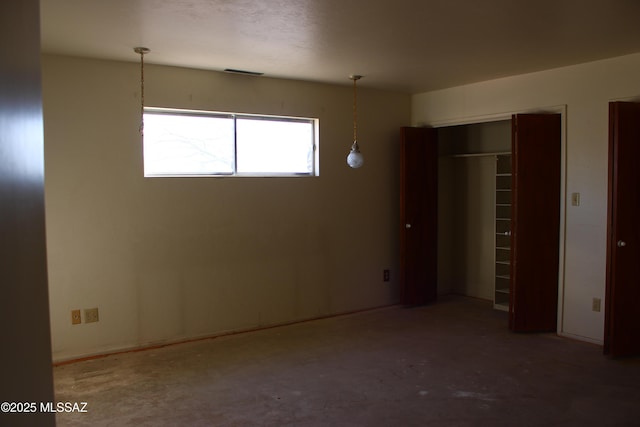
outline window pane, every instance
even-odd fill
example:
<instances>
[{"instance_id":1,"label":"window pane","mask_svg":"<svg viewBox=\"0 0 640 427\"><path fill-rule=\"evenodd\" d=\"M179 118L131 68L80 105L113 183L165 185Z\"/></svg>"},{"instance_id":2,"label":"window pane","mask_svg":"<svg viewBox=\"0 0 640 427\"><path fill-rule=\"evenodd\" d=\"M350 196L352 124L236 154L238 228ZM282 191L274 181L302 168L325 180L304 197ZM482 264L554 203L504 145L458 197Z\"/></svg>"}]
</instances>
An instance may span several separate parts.
<instances>
[{"instance_id":1,"label":"window pane","mask_svg":"<svg viewBox=\"0 0 640 427\"><path fill-rule=\"evenodd\" d=\"M158 114L146 112L144 116L144 176L155 175L233 174L234 152L234 126L233 119L228 117L181 115Z\"/></svg>"},{"instance_id":2,"label":"window pane","mask_svg":"<svg viewBox=\"0 0 640 427\"><path fill-rule=\"evenodd\" d=\"M236 130L237 146L237 173L292 173L313 174L314 154L313 148L314 134L313 123L308 121L296 121L246 118L237 118Z\"/></svg>"}]
</instances>

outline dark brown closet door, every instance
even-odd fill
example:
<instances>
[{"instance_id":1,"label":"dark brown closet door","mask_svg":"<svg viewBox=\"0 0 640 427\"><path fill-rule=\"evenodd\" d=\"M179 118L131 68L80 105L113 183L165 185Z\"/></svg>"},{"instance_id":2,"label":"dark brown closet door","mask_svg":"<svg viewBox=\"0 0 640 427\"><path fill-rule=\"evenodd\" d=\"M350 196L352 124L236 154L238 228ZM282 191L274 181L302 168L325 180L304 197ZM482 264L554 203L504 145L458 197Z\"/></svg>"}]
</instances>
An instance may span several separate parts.
<instances>
[{"instance_id":1,"label":"dark brown closet door","mask_svg":"<svg viewBox=\"0 0 640 427\"><path fill-rule=\"evenodd\" d=\"M610 104L609 125L609 186L607 276L605 310L605 327L604 352L613 356L633 356L640 355L640 272L640 230L638 223L640 212L640 103L614 102Z\"/></svg>"},{"instance_id":2,"label":"dark brown closet door","mask_svg":"<svg viewBox=\"0 0 640 427\"><path fill-rule=\"evenodd\" d=\"M401 132L401 145L400 168L401 172L400 211L401 222L400 239L400 257L401 303L407 305L420 305L435 301L437 297L437 189L438 164L437 131L432 128L422 128L402 127Z\"/></svg>"},{"instance_id":3,"label":"dark brown closet door","mask_svg":"<svg viewBox=\"0 0 640 427\"><path fill-rule=\"evenodd\" d=\"M559 114L519 114L512 117L512 194L511 277L509 327L515 331L555 331L557 327L557 308L560 212L561 144L561 118Z\"/></svg>"}]
</instances>

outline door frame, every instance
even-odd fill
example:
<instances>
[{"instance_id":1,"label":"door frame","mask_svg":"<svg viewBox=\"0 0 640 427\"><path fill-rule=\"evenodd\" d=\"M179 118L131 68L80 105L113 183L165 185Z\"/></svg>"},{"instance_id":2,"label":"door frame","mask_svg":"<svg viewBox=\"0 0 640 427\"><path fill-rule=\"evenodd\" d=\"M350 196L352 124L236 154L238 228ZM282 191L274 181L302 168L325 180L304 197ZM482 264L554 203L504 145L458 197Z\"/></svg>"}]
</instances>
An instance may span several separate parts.
<instances>
[{"instance_id":1,"label":"door frame","mask_svg":"<svg viewBox=\"0 0 640 427\"><path fill-rule=\"evenodd\" d=\"M496 121L503 121L507 120L511 121L514 114L549 113L561 115L561 168L560 191L561 198L560 205L559 255L558 266L558 293L557 334L561 336L572 337L572 335L564 332L564 315L565 265L566 230L567 176L566 172L567 166L567 145L566 130L567 104L561 105L520 110L515 110L499 113L474 116L464 116L456 118L444 120L440 120L427 123L419 123L418 125L426 125L436 128L463 125L484 123ZM598 344L602 343L592 340L586 340Z\"/></svg>"}]
</instances>

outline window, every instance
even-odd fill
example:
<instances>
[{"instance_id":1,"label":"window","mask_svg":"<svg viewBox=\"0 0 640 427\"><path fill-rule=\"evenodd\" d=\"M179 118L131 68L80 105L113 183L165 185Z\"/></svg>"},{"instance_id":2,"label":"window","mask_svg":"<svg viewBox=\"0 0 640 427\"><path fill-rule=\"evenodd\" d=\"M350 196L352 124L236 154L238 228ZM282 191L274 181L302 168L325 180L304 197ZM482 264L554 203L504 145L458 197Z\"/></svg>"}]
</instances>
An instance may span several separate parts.
<instances>
[{"instance_id":1,"label":"window","mask_svg":"<svg viewBox=\"0 0 640 427\"><path fill-rule=\"evenodd\" d=\"M174 176L317 176L317 119L206 112L202 111L144 108L144 173L146 177Z\"/></svg>"}]
</instances>

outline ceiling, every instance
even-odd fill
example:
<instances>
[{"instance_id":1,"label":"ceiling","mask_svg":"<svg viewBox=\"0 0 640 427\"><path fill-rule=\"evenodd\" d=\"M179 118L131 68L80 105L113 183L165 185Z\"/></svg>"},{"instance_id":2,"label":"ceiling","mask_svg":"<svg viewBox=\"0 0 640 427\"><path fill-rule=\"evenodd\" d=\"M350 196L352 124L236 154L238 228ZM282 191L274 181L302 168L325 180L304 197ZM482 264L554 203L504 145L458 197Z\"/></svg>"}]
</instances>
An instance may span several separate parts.
<instances>
[{"instance_id":1,"label":"ceiling","mask_svg":"<svg viewBox=\"0 0 640 427\"><path fill-rule=\"evenodd\" d=\"M269 76L349 85L349 74L365 75L358 85L415 93L640 52L640 1L636 0L334 0L41 0L41 31L43 52L129 61L140 61L132 47L143 46L151 49L144 62L213 70L229 68L260 72Z\"/></svg>"}]
</instances>

